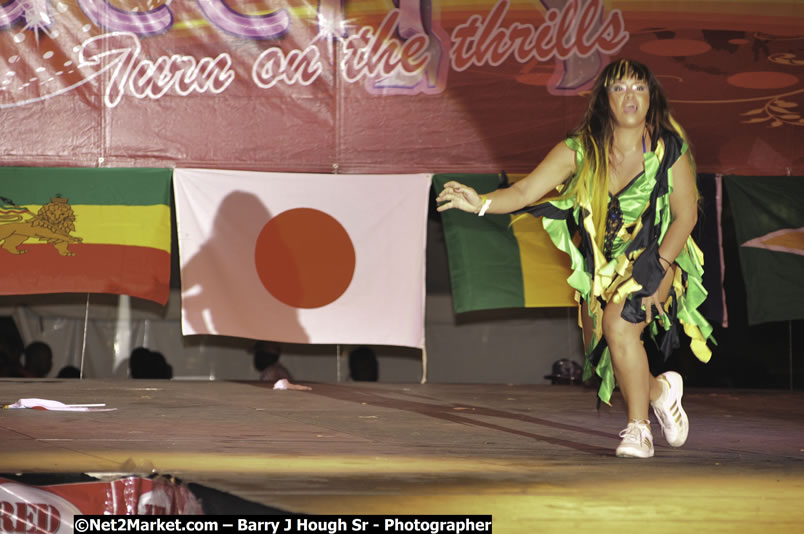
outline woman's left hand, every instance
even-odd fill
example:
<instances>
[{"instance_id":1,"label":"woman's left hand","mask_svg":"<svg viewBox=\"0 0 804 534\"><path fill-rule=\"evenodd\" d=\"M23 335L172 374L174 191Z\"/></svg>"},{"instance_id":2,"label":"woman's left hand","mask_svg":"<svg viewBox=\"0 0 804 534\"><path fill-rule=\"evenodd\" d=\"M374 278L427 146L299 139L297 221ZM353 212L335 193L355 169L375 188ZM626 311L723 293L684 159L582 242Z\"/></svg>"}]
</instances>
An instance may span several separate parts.
<instances>
[{"instance_id":1,"label":"woman's left hand","mask_svg":"<svg viewBox=\"0 0 804 534\"><path fill-rule=\"evenodd\" d=\"M483 203L479 194L472 188L451 180L445 184L443 189L436 199L437 203L441 203L436 210L440 212L454 208L471 213L479 213Z\"/></svg>"},{"instance_id":2,"label":"woman's left hand","mask_svg":"<svg viewBox=\"0 0 804 534\"><path fill-rule=\"evenodd\" d=\"M643 298L642 305L645 311L646 315L646 324L650 324L653 318L653 307L655 306L660 316L664 316L665 312L663 304L660 300L658 296L658 289L657 292L650 296Z\"/></svg>"}]
</instances>

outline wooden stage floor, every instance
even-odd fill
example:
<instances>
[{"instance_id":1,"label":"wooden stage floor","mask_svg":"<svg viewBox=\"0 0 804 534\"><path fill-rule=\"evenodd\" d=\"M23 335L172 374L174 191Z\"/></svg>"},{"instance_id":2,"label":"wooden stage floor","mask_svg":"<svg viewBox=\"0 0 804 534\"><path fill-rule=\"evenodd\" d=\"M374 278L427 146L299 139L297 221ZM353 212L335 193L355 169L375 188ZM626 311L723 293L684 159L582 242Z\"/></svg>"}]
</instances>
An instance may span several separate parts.
<instances>
[{"instance_id":1,"label":"wooden stage floor","mask_svg":"<svg viewBox=\"0 0 804 534\"><path fill-rule=\"evenodd\" d=\"M681 449L666 447L655 422L656 456L648 460L618 459L613 455L625 417L618 393L612 405L595 410L595 392L576 386L341 384L312 384L312 392L276 391L252 382L222 382L0 379L0 405L32 396L72 403L105 403L116 411L97 413L0 410L0 473L162 473L226 492L244 499L283 510L315 514L492 514L495 533L584 532L803 532L804 517L804 393L751 390L687 390L684 403L692 424L688 443Z\"/></svg>"}]
</instances>

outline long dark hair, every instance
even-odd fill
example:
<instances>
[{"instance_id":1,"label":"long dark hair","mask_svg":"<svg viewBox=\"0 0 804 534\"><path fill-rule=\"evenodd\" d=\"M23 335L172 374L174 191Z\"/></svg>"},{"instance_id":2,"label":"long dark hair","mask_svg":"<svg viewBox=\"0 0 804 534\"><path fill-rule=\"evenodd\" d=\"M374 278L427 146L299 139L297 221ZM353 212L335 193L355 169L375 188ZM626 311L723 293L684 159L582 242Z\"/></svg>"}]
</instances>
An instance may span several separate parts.
<instances>
[{"instance_id":1,"label":"long dark hair","mask_svg":"<svg viewBox=\"0 0 804 534\"><path fill-rule=\"evenodd\" d=\"M582 167L562 185L561 198L573 197L576 204L588 203L592 211L592 217L596 231L595 240L602 246L608 200L610 161L614 139L614 122L609 104L608 87L619 80L630 77L648 83L649 97L649 107L646 117L646 128L651 140L657 141L664 131L674 131L686 141L686 135L681 127L673 118L663 89L657 78L644 64L629 59L619 59L606 66L601 72L592 88L588 106L584 116L576 128L569 132L568 136L577 140L582 145L584 157ZM694 162L691 152L687 152L688 156L694 170Z\"/></svg>"}]
</instances>

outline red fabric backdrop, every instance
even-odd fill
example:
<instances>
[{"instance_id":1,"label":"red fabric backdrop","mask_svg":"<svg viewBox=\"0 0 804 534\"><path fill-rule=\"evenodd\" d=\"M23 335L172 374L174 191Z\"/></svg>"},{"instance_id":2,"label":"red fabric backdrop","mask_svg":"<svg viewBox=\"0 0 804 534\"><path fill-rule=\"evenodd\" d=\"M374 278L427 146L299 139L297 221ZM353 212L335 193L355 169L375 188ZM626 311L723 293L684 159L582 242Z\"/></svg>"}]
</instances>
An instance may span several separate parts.
<instances>
[{"instance_id":1,"label":"red fabric backdrop","mask_svg":"<svg viewBox=\"0 0 804 534\"><path fill-rule=\"evenodd\" d=\"M803 110L804 104L804 3L795 0L740 2L637 0L364 1L236 0L12 0L0 8L0 111L4 126L0 138L4 165L137 166L186 166L316 172L465 172L529 171L581 116L589 83L611 57L627 56L647 63L661 78L677 115L693 140L700 172L757 175L804 174Z\"/></svg>"}]
</instances>

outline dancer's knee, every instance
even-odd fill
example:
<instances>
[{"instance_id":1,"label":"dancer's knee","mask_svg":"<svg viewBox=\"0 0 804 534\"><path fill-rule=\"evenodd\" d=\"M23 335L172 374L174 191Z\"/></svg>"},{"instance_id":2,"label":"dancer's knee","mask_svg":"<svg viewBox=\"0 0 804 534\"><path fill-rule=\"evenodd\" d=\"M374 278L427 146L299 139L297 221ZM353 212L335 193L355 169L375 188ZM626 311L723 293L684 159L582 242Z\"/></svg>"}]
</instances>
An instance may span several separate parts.
<instances>
[{"instance_id":1,"label":"dancer's knee","mask_svg":"<svg viewBox=\"0 0 804 534\"><path fill-rule=\"evenodd\" d=\"M603 317L603 334L609 346L613 348L632 343L639 343L642 327L642 325L638 325L627 321L620 316L619 309L617 310L607 308Z\"/></svg>"}]
</instances>

